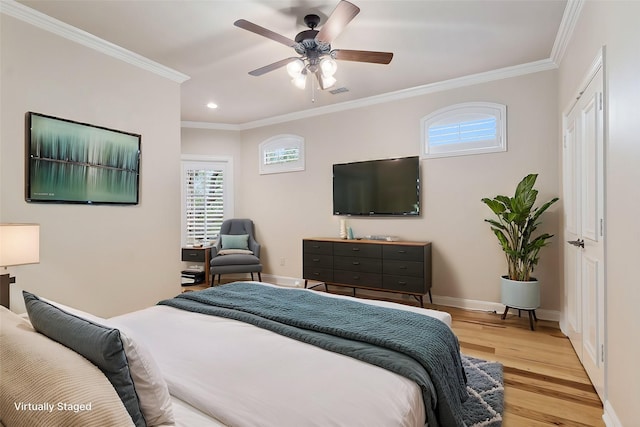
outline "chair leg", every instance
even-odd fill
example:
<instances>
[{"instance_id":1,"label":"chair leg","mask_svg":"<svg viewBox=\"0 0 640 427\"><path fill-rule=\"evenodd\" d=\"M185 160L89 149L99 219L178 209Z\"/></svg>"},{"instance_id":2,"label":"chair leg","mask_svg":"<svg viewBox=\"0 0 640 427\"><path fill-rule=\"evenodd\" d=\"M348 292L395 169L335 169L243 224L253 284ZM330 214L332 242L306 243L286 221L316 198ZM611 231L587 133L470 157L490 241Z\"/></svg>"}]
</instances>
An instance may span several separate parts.
<instances>
[{"instance_id":1,"label":"chair leg","mask_svg":"<svg viewBox=\"0 0 640 427\"><path fill-rule=\"evenodd\" d=\"M256 273L258 274L258 279L261 283L262 281L261 276L261 272Z\"/></svg>"},{"instance_id":2,"label":"chair leg","mask_svg":"<svg viewBox=\"0 0 640 427\"><path fill-rule=\"evenodd\" d=\"M254 276L253 272L249 273L251 274L251 280L254 281Z\"/></svg>"}]
</instances>

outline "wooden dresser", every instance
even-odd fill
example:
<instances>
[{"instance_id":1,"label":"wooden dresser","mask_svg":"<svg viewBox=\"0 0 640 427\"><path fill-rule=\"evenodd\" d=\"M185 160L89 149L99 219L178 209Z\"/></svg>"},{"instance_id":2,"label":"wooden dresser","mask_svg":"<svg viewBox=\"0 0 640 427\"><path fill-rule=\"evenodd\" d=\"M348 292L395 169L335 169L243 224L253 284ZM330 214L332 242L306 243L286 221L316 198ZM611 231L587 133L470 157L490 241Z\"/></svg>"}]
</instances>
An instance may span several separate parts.
<instances>
[{"instance_id":1,"label":"wooden dresser","mask_svg":"<svg viewBox=\"0 0 640 427\"><path fill-rule=\"evenodd\" d=\"M414 295L423 307L423 296L428 293L431 302L432 271L430 242L412 242L400 241L392 242L376 240L348 240L333 238L309 238L303 240L303 277L306 289L309 279L327 284L353 288L354 292L357 288Z\"/></svg>"}]
</instances>

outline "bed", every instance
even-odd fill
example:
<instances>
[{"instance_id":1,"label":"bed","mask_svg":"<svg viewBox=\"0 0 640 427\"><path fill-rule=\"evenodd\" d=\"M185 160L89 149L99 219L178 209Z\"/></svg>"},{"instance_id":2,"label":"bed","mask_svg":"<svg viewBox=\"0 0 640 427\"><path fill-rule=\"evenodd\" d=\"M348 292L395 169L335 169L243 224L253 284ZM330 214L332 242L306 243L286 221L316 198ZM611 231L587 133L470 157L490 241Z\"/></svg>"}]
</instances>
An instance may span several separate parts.
<instances>
[{"instance_id":1,"label":"bed","mask_svg":"<svg viewBox=\"0 0 640 427\"><path fill-rule=\"evenodd\" d=\"M286 289L260 282L241 282L184 294L145 309L108 319L103 319L33 296L25 297L27 308L33 303L47 313L29 312L30 322L5 310L2 314L0 361L2 365L0 419L6 426L35 425L33 417L67 416L64 425L90 425L98 410L113 410L114 421L100 413L101 425L220 426L437 426L464 425L456 413L465 397L464 372L460 364L458 343L450 329L451 319L448 313L380 301L361 300L302 289ZM50 347L78 354L57 343L66 340L47 330L51 324L70 323L67 318L51 321L51 310L60 310L54 315L69 316L119 333L143 420L137 419L120 391L110 394L101 371L91 364L80 363L82 356L72 359L96 379L95 395L90 411L22 411L14 403L60 402L60 398L44 390L41 398L30 395L26 398L7 385L13 381L26 382L25 372L39 377L52 369L45 357L24 349L25 340L49 341L43 351L52 355ZM402 348L379 349L388 345L385 338L347 337L352 318L357 318L361 310L367 324L353 323L354 330L388 328L397 315L405 322L440 331L428 339L435 351L430 360L437 365L440 360L452 359L442 375L416 365L420 355L405 356ZM61 374L71 390L81 384L74 382L76 368ZM65 398L67 403L88 404L86 398ZM281 331L287 316L294 318L294 324ZM418 349L422 348L420 331L408 331L415 334ZM32 371L31 363L39 364L41 372ZM209 299L215 299L217 305L210 307ZM15 344L23 350L10 349ZM72 332L77 337L84 332Z\"/></svg>"}]
</instances>

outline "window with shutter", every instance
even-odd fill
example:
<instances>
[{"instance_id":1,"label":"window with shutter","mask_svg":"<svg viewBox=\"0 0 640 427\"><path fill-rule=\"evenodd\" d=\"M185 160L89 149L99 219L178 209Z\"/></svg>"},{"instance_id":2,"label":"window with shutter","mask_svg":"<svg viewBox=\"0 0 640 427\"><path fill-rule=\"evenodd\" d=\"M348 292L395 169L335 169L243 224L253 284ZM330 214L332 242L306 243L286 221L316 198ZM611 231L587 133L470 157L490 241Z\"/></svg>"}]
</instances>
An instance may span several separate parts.
<instances>
[{"instance_id":1,"label":"window with shutter","mask_svg":"<svg viewBox=\"0 0 640 427\"><path fill-rule=\"evenodd\" d=\"M272 137L262 142L259 147L260 161L260 174L265 174L285 172L298 171L304 170L305 165L304 160L304 138L294 135L283 134Z\"/></svg>"},{"instance_id":2,"label":"window with shutter","mask_svg":"<svg viewBox=\"0 0 640 427\"><path fill-rule=\"evenodd\" d=\"M222 222L228 215L229 207L230 184L231 176L227 171L229 167L228 162L220 161L182 161L183 197L183 244L190 245L197 243L211 243L217 239Z\"/></svg>"},{"instance_id":3,"label":"window with shutter","mask_svg":"<svg viewBox=\"0 0 640 427\"><path fill-rule=\"evenodd\" d=\"M506 106L501 104L482 102L472 102L450 106L436 111L421 120L422 158L455 156L506 151Z\"/></svg>"}]
</instances>

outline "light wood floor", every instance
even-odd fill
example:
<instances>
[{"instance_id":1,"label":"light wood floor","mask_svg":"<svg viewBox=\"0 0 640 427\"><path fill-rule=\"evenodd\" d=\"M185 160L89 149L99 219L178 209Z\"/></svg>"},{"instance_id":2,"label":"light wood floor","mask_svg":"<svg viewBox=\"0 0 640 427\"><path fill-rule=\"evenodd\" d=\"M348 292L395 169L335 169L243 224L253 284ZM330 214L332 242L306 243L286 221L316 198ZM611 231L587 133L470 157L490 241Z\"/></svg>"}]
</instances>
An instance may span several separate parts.
<instances>
[{"instance_id":1,"label":"light wood floor","mask_svg":"<svg viewBox=\"0 0 640 427\"><path fill-rule=\"evenodd\" d=\"M569 341L559 329L557 323L539 320L534 331L530 330L525 312L520 319L516 314L510 315L503 321L500 314L479 312L438 306L431 307L451 313L453 321L453 329L460 341L462 352L467 355L500 362L504 365L505 399L504 427L572 426L593 426L604 427L602 404L579 361Z\"/></svg>"},{"instance_id":2,"label":"light wood floor","mask_svg":"<svg viewBox=\"0 0 640 427\"><path fill-rule=\"evenodd\" d=\"M524 312L521 318L512 313L503 322L501 314L473 311L426 304L426 307L449 312L453 320L452 327L458 337L463 354L488 360L501 362L504 367L505 397L504 427L539 427L546 426L605 427L602 419L603 407L569 341L560 331L557 322L538 320L535 331L530 331L528 317ZM396 302L417 305L413 299L395 299L392 294L369 293L358 290L358 296L372 296ZM332 286L330 292L350 294L350 290L337 288ZM315 289L322 291L323 286Z\"/></svg>"},{"instance_id":3,"label":"light wood floor","mask_svg":"<svg viewBox=\"0 0 640 427\"><path fill-rule=\"evenodd\" d=\"M541 427L546 426L605 427L602 417L603 406L569 341L560 330L557 322L538 320L535 331L530 331L528 316L524 311L520 319L515 311L502 321L501 314L466 310L424 303L425 307L449 312L452 316L452 327L459 339L462 352L467 355L502 363L504 367L505 397L504 427ZM358 289L357 296L371 296L405 304L418 305L413 298L394 299L393 294L369 293ZM351 290L330 286L330 292L350 295ZM317 290L325 290L321 285Z\"/></svg>"}]
</instances>

